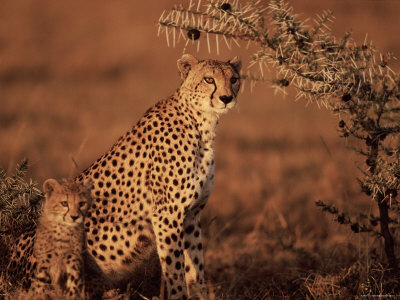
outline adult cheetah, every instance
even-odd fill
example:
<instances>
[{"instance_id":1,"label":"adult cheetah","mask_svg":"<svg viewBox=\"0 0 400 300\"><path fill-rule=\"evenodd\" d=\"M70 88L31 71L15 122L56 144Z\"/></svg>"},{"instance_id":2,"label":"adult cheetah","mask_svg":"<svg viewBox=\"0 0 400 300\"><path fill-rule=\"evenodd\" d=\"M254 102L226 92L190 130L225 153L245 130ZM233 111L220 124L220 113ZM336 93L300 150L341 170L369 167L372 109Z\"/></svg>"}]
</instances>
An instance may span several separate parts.
<instances>
[{"instance_id":1,"label":"adult cheetah","mask_svg":"<svg viewBox=\"0 0 400 300\"><path fill-rule=\"evenodd\" d=\"M241 60L237 57L227 62L211 60L199 60L187 54L177 61L183 83L178 90L170 97L150 108L134 127L117 141L115 145L77 178L78 183L89 179L93 180L94 186L92 193L94 203L89 211L86 224L88 239L88 249L104 273L111 279L120 279L129 276L137 263L150 255L152 249L156 246L162 269L163 282L167 289L168 299L181 299L198 296L203 299L207 299L207 291L204 278L204 267L201 238L200 221L200 213L210 195L214 178L214 165L213 144L219 117L234 106L239 89Z\"/></svg>"},{"instance_id":2,"label":"adult cheetah","mask_svg":"<svg viewBox=\"0 0 400 300\"><path fill-rule=\"evenodd\" d=\"M241 59L236 57L227 62L212 60L199 60L185 53L178 61L178 67L183 81L181 85L171 97L160 101L147 111L134 127L118 140L108 152L77 177L76 181L80 183L93 180L92 196L93 203L89 210L85 223L88 251L110 282L118 282L131 277L138 265L150 257L155 247L161 264L162 277L160 295L163 299L165 286L168 299L209 298L204 277L204 264L201 239L200 214L210 195L214 178L214 165L213 144L219 117L235 106L240 84Z\"/></svg>"}]
</instances>

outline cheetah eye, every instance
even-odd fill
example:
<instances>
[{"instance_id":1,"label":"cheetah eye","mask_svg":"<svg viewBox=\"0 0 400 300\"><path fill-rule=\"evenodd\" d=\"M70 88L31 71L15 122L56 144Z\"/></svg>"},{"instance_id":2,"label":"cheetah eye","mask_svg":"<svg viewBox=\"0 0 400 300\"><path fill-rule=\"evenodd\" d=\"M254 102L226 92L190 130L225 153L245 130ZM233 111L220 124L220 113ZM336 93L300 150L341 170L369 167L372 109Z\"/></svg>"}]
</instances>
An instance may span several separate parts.
<instances>
[{"instance_id":1,"label":"cheetah eye","mask_svg":"<svg viewBox=\"0 0 400 300\"><path fill-rule=\"evenodd\" d=\"M66 201L61 201L61 205L65 207L69 206L68 205L68 202Z\"/></svg>"},{"instance_id":2,"label":"cheetah eye","mask_svg":"<svg viewBox=\"0 0 400 300\"><path fill-rule=\"evenodd\" d=\"M79 202L79 206L82 207L86 205L86 202Z\"/></svg>"},{"instance_id":3,"label":"cheetah eye","mask_svg":"<svg viewBox=\"0 0 400 300\"><path fill-rule=\"evenodd\" d=\"M238 78L234 77L233 76L230 80L231 84L235 84L238 80Z\"/></svg>"},{"instance_id":4,"label":"cheetah eye","mask_svg":"<svg viewBox=\"0 0 400 300\"><path fill-rule=\"evenodd\" d=\"M208 84L213 84L214 83L214 79L211 77L204 77L204 81Z\"/></svg>"}]
</instances>

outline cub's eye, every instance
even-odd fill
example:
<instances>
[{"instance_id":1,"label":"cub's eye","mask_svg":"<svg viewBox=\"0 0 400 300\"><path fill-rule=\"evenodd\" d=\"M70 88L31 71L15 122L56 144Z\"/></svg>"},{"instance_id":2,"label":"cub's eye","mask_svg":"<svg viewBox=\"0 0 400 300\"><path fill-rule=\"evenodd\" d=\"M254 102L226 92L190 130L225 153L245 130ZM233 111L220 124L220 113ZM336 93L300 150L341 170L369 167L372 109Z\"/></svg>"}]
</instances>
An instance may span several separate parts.
<instances>
[{"instance_id":1,"label":"cub's eye","mask_svg":"<svg viewBox=\"0 0 400 300\"><path fill-rule=\"evenodd\" d=\"M233 76L230 80L231 84L235 84L238 80L238 78L234 77Z\"/></svg>"},{"instance_id":2,"label":"cub's eye","mask_svg":"<svg viewBox=\"0 0 400 300\"><path fill-rule=\"evenodd\" d=\"M79 206L82 207L86 205L86 202L79 202Z\"/></svg>"},{"instance_id":3,"label":"cub's eye","mask_svg":"<svg viewBox=\"0 0 400 300\"><path fill-rule=\"evenodd\" d=\"M62 201L61 204L62 206L67 207L68 206L68 202L66 201Z\"/></svg>"},{"instance_id":4,"label":"cub's eye","mask_svg":"<svg viewBox=\"0 0 400 300\"><path fill-rule=\"evenodd\" d=\"M204 77L204 81L208 84L213 84L214 83L214 79L211 77Z\"/></svg>"}]
</instances>

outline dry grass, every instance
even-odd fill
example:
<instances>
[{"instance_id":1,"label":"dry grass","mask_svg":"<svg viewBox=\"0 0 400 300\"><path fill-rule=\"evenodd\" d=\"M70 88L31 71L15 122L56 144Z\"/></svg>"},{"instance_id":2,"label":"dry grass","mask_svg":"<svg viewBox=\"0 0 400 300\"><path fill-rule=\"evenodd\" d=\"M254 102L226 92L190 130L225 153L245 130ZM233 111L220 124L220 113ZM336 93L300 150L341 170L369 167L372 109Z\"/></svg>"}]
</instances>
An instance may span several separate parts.
<instances>
[{"instance_id":1,"label":"dry grass","mask_svg":"<svg viewBox=\"0 0 400 300\"><path fill-rule=\"evenodd\" d=\"M356 155L346 147L352 141L339 140L336 128L338 119L323 110L274 95L266 86L259 86L251 93L247 90L241 95L239 108L222 118L216 141L216 180L213 194L203 214L207 279L215 299L345 299L368 292L385 293L380 285L388 280L381 276L384 266L377 263L384 261L379 239L354 234L347 228L343 228L314 206L314 201L321 199L349 213L369 212L372 206L362 195L355 179L358 175ZM155 22L163 8L169 7L176 1L143 1L139 2L94 0L84 2L24 1L5 0L0 3L0 167L12 170L21 158L28 157L32 164L29 175L40 183L49 177L60 178L73 176L106 151L156 100L172 93L179 83L175 61L181 56L181 49L166 48L164 40L156 38ZM366 31L382 51L399 52L400 42L392 37L396 27L398 3L390 0L372 1L357 0L350 3L327 1L317 4L313 1L292 1L295 8L307 17L324 8L334 9L337 20L334 31L340 34L353 27L356 38L363 39ZM222 60L240 54L247 61L245 49L222 52ZM199 57L216 57L201 51ZM147 289L150 294L158 291Z\"/></svg>"}]
</instances>

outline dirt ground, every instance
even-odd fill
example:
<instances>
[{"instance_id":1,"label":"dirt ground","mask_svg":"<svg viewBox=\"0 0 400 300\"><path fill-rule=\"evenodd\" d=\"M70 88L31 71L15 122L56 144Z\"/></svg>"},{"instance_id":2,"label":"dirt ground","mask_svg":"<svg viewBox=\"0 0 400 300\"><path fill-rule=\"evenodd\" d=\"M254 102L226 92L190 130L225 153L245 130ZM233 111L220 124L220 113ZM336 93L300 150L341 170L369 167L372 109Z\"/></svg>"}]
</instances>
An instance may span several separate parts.
<instances>
[{"instance_id":1,"label":"dirt ground","mask_svg":"<svg viewBox=\"0 0 400 300\"><path fill-rule=\"evenodd\" d=\"M218 299L300 299L345 298L351 295L360 295L368 279L368 270L374 266L371 257L381 258L380 240L352 233L350 229L339 225L314 205L318 199L331 204L350 214L369 213L374 209L373 203L362 195L356 179L359 174L356 155L348 147L351 142L339 138L337 127L338 118L327 111L294 99L295 93L291 90L286 97L275 95L269 84L258 84L251 93L248 83L240 95L238 107L221 119L216 141L216 178L213 192L203 214L207 279L213 295ZM110 148L119 136L126 132L153 103L173 93L180 83L175 61L182 55L183 44L168 48L164 36L158 37L156 23L162 11L176 4L189 2L180 0L156 1L97 0L77 1L25 0L1 0L0 5L0 167L11 171L22 158L27 157L31 164L29 176L41 185L46 178L67 178L77 174ZM382 52L392 52L400 56L400 41L398 37L400 2L391 0L313 1L294 0L290 2L303 19L310 18L325 9L333 9L336 19L331 29L339 37L349 30L353 31L355 39L362 43L366 34ZM188 52L200 58L215 58L224 60L240 54L246 69L250 53L243 47L229 50L222 44L219 57L215 51L208 53L204 42L198 54L194 46L188 48ZM398 63L392 67L398 71Z\"/></svg>"}]
</instances>

